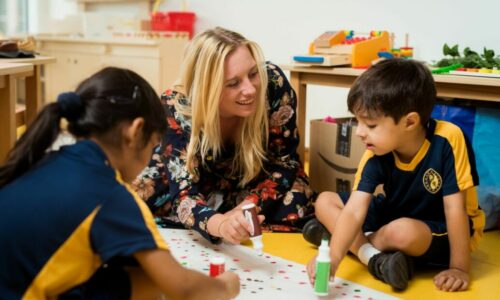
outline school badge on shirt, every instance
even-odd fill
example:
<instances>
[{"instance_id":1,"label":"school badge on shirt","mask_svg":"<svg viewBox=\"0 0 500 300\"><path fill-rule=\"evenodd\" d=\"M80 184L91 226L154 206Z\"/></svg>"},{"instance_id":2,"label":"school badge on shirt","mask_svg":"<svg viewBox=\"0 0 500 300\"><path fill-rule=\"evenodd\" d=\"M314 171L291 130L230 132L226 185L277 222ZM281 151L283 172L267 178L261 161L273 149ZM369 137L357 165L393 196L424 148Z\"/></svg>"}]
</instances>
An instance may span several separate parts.
<instances>
[{"instance_id":1,"label":"school badge on shirt","mask_svg":"<svg viewBox=\"0 0 500 300\"><path fill-rule=\"evenodd\" d=\"M438 192L441 188L442 184L442 179L439 173L434 170L434 169L430 168L424 173L423 178L423 182L424 186L430 193L434 194Z\"/></svg>"}]
</instances>

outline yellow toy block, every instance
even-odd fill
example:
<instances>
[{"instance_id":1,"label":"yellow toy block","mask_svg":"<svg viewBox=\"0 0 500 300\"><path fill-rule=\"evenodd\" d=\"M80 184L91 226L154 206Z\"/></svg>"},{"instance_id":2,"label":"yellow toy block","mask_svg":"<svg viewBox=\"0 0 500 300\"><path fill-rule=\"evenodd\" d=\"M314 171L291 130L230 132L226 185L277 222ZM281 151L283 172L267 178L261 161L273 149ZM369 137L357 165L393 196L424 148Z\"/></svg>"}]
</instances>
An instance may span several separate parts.
<instances>
[{"instance_id":1,"label":"yellow toy block","mask_svg":"<svg viewBox=\"0 0 500 300\"><path fill-rule=\"evenodd\" d=\"M372 31L368 37L363 37L355 36L353 31L341 30L339 31L328 31L316 38L309 48L309 55L295 56L293 59L295 64L313 66L313 65L322 66L350 65L355 68L367 67L371 65L372 61L378 59L378 51L390 51L390 40L388 31ZM319 59L321 57L324 59Z\"/></svg>"}]
</instances>

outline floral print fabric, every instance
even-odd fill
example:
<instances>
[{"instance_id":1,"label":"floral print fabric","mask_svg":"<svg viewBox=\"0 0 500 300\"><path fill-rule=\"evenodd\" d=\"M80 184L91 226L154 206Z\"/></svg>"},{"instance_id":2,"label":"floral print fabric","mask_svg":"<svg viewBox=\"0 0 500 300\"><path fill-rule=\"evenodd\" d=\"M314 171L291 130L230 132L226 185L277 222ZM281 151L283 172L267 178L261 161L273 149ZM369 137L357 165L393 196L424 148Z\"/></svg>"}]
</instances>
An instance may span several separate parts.
<instances>
[{"instance_id":1,"label":"floral print fabric","mask_svg":"<svg viewBox=\"0 0 500 300\"><path fill-rule=\"evenodd\" d=\"M239 178L232 175L231 168L234 149L224 149L221 156L215 162L212 156L207 157L206 166L196 165L194 176L188 172L186 164L186 150L189 142L191 126L190 119L177 112L174 104L176 100L182 105L189 105L188 99L183 95L169 89L160 97L167 113L168 130L163 138L160 146L156 148L149 165L134 182L133 185L140 197L145 200L157 218L157 222L164 226L182 226L195 229L206 238L216 242L217 238L209 235L207 231L207 222L212 215L229 211L246 199L255 202L261 209L261 214L265 215L264 229L279 231L294 231L302 226L304 222L312 217L313 211L312 203L316 195L309 187L308 179L299 160L296 150L299 143L299 138L296 126L296 95L280 68L268 62L266 66L268 74L267 98L269 122L269 141L267 147L267 160L264 164L265 171L243 188L238 188Z\"/></svg>"}]
</instances>

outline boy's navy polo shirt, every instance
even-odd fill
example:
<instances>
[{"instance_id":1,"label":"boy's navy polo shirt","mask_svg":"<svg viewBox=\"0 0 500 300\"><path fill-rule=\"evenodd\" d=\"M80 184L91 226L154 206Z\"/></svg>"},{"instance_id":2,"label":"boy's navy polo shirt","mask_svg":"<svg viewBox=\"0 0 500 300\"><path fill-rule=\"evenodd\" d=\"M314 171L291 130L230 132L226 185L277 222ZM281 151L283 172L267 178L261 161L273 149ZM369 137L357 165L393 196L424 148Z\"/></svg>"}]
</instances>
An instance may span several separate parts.
<instances>
[{"instance_id":1,"label":"boy's navy polo shirt","mask_svg":"<svg viewBox=\"0 0 500 300\"><path fill-rule=\"evenodd\" d=\"M472 222L474 233L471 239L471 249L475 249L482 235L485 222L484 212L479 208L476 187L479 183L472 147L459 127L449 122L431 119L429 122L425 141L416 155L409 164L400 161L394 152L376 157L370 149L365 152L360 162L356 176L353 190L363 191L369 193L373 193L378 184L383 184L386 196L382 206L387 223L398 218L407 217L425 221L431 221L446 222L443 197L465 190L467 213Z\"/></svg>"}]
</instances>

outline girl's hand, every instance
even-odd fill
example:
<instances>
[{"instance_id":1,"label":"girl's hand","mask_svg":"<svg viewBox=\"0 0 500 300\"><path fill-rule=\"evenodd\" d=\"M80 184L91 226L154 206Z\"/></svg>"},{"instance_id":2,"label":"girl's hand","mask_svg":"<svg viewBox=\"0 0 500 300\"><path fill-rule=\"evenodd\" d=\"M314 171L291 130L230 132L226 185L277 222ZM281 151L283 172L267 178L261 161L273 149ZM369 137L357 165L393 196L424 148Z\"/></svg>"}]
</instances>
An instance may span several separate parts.
<instances>
[{"instance_id":1,"label":"girl's hand","mask_svg":"<svg viewBox=\"0 0 500 300\"><path fill-rule=\"evenodd\" d=\"M217 276L216 279L222 281L226 287L226 290L228 295L228 299L230 299L234 298L239 294L240 288L240 280L237 274L227 271Z\"/></svg>"},{"instance_id":2,"label":"girl's hand","mask_svg":"<svg viewBox=\"0 0 500 300\"><path fill-rule=\"evenodd\" d=\"M458 269L454 268L449 269L441 272L434 277L434 283L437 288L442 291L451 291L449 292L458 291L462 291L467 289L469 282L469 277L468 273Z\"/></svg>"}]
</instances>

